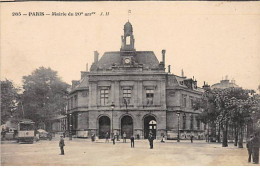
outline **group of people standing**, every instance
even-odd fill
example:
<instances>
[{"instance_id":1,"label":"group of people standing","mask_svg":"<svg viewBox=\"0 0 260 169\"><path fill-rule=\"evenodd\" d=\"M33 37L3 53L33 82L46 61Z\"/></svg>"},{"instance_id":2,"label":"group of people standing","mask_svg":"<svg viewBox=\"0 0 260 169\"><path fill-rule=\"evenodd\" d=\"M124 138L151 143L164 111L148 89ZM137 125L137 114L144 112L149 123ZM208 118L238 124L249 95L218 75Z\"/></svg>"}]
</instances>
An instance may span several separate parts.
<instances>
[{"instance_id":1,"label":"group of people standing","mask_svg":"<svg viewBox=\"0 0 260 169\"><path fill-rule=\"evenodd\" d=\"M115 143L116 138L118 142L119 140L119 135L117 134L112 134L112 139L114 145ZM134 138L133 134L130 138L131 144L131 148L134 148ZM106 140L105 143L109 143L109 133L107 132L105 136ZM123 136L123 143L126 143L126 137L127 139L126 134L124 131Z\"/></svg>"},{"instance_id":2,"label":"group of people standing","mask_svg":"<svg viewBox=\"0 0 260 169\"><path fill-rule=\"evenodd\" d=\"M256 133L255 134L250 136L250 138L247 142L247 145L246 145L248 152L249 157L248 158L248 162L250 163L251 161L251 157L253 157L253 164L259 164L259 140L260 142L259 138Z\"/></svg>"}]
</instances>

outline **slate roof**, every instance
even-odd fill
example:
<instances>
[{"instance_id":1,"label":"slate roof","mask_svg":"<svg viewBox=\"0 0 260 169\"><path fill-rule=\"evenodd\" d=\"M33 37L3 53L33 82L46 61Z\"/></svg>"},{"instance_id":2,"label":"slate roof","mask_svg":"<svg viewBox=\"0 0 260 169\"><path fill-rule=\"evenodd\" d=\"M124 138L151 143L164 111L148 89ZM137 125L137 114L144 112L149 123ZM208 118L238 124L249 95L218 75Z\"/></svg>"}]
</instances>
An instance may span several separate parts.
<instances>
[{"instance_id":1,"label":"slate roof","mask_svg":"<svg viewBox=\"0 0 260 169\"><path fill-rule=\"evenodd\" d=\"M104 69L109 69L113 64L120 65L121 65L122 57L121 59L120 52L118 51L114 52L105 52L99 61L91 66L91 70L93 70L97 68ZM139 64L144 64L142 65L146 68L157 68L159 64L159 62L153 51L138 51L136 52L135 61Z\"/></svg>"}]
</instances>

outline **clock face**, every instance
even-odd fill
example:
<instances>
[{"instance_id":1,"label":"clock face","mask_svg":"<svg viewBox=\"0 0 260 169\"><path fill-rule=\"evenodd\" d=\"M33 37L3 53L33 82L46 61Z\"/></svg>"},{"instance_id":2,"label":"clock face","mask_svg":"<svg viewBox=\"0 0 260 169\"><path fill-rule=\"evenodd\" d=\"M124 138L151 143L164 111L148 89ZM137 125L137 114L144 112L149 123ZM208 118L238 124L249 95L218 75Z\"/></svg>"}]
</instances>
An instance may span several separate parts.
<instances>
[{"instance_id":1,"label":"clock face","mask_svg":"<svg viewBox=\"0 0 260 169\"><path fill-rule=\"evenodd\" d=\"M127 58L124 60L126 64L129 64L130 62L130 58Z\"/></svg>"}]
</instances>

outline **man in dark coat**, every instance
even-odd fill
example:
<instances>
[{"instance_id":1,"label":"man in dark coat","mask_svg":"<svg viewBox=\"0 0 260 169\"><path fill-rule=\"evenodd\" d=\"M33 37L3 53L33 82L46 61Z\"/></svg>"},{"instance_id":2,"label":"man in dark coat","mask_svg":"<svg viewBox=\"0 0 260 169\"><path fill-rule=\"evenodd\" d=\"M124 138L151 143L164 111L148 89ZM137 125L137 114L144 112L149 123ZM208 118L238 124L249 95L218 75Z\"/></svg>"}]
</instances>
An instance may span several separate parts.
<instances>
[{"instance_id":1,"label":"man in dark coat","mask_svg":"<svg viewBox=\"0 0 260 169\"><path fill-rule=\"evenodd\" d=\"M112 137L113 145L115 145L116 134L115 136L112 132Z\"/></svg>"},{"instance_id":2,"label":"man in dark coat","mask_svg":"<svg viewBox=\"0 0 260 169\"><path fill-rule=\"evenodd\" d=\"M52 134L50 133L48 133L48 138L50 142L52 139Z\"/></svg>"},{"instance_id":3,"label":"man in dark coat","mask_svg":"<svg viewBox=\"0 0 260 169\"><path fill-rule=\"evenodd\" d=\"M131 141L131 148L134 148L134 136L132 135L130 139Z\"/></svg>"},{"instance_id":4,"label":"man in dark coat","mask_svg":"<svg viewBox=\"0 0 260 169\"><path fill-rule=\"evenodd\" d=\"M192 144L193 142L193 137L195 136L191 135L190 138Z\"/></svg>"},{"instance_id":5,"label":"man in dark coat","mask_svg":"<svg viewBox=\"0 0 260 169\"><path fill-rule=\"evenodd\" d=\"M259 164L259 139L256 133L252 139L251 138L252 148L253 162L253 164Z\"/></svg>"},{"instance_id":6,"label":"man in dark coat","mask_svg":"<svg viewBox=\"0 0 260 169\"><path fill-rule=\"evenodd\" d=\"M251 135L249 140L248 140L246 145L248 152L249 157L248 158L248 162L250 163L251 162L252 150L252 145L251 140L253 137L253 135Z\"/></svg>"},{"instance_id":7,"label":"man in dark coat","mask_svg":"<svg viewBox=\"0 0 260 169\"><path fill-rule=\"evenodd\" d=\"M64 141L63 136L60 136L59 146L61 151L61 154L59 155L64 155L64 148L63 148L65 145Z\"/></svg>"},{"instance_id":8,"label":"man in dark coat","mask_svg":"<svg viewBox=\"0 0 260 169\"><path fill-rule=\"evenodd\" d=\"M153 142L154 138L152 133L150 133L148 138L150 145L150 149L153 149Z\"/></svg>"}]
</instances>

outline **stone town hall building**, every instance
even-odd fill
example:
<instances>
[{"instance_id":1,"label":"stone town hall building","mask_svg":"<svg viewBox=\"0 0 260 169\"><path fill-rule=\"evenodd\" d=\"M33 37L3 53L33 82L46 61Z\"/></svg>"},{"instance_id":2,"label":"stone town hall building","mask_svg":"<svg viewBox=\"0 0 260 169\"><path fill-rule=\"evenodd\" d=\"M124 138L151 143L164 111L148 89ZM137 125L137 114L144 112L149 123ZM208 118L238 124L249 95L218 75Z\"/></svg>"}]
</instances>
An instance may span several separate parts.
<instances>
[{"instance_id":1,"label":"stone town hall building","mask_svg":"<svg viewBox=\"0 0 260 169\"><path fill-rule=\"evenodd\" d=\"M83 130L88 132L88 137L93 133L103 139L106 133L117 133L122 136L125 131L128 138L132 135L142 138L147 138L149 132L153 132L156 137L160 139L163 134L169 139L176 139L178 131L178 121L179 123L180 138L188 138L191 133L197 138L203 138L203 127L197 118L199 112L192 110L192 105L195 100L200 98L202 94L202 90L197 87L197 82L192 79L171 74L170 71L165 72L165 50L162 50L162 61L159 62L153 51L136 51L135 46L135 41L133 33L133 27L129 21L124 26L124 33L122 39L120 51L112 52L105 52L102 57L98 60L98 52L94 51L94 62L89 71L81 71L81 80L77 81L72 81L72 87L68 97L68 121L71 127L71 131L75 134Z\"/></svg>"}]
</instances>

